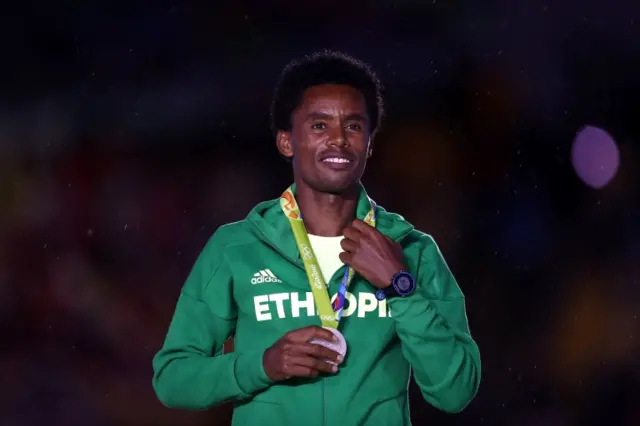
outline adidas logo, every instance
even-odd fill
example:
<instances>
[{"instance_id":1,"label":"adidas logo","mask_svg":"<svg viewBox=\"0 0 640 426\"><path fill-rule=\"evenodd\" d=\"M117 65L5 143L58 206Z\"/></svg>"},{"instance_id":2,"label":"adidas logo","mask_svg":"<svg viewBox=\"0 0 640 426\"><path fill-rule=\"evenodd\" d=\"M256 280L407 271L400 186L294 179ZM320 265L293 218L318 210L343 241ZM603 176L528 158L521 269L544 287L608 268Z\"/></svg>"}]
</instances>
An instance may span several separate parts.
<instances>
[{"instance_id":1,"label":"adidas logo","mask_svg":"<svg viewBox=\"0 0 640 426\"><path fill-rule=\"evenodd\" d=\"M282 281L275 276L269 269L264 269L254 274L253 278L251 280L251 284L268 283L282 283Z\"/></svg>"}]
</instances>

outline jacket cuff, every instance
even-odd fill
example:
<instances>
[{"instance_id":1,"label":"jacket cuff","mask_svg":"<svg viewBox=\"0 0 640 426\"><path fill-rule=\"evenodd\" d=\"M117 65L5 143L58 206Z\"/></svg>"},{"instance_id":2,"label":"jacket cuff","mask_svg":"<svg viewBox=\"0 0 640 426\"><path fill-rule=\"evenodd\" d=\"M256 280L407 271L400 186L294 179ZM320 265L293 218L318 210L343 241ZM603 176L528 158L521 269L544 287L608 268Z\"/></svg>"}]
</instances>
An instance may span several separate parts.
<instances>
[{"instance_id":1,"label":"jacket cuff","mask_svg":"<svg viewBox=\"0 0 640 426\"><path fill-rule=\"evenodd\" d=\"M267 375L264 370L263 361L264 350L257 350L239 353L234 366L234 371L238 386L245 395L249 396L270 386L273 382Z\"/></svg>"}]
</instances>

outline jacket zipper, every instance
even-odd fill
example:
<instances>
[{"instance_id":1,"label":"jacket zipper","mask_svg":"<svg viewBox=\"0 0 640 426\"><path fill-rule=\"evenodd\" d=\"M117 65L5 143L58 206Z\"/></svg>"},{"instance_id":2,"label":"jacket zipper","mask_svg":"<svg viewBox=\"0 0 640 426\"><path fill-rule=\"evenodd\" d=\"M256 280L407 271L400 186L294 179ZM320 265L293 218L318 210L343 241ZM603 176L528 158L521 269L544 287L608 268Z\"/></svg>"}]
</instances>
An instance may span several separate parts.
<instances>
[{"instance_id":1,"label":"jacket zipper","mask_svg":"<svg viewBox=\"0 0 640 426\"><path fill-rule=\"evenodd\" d=\"M327 379L326 377L322 379L322 425L325 426L327 425ZM327 292L331 298L331 284L338 278L336 277L342 276L345 272L339 273L343 270L344 266L340 267L327 282Z\"/></svg>"},{"instance_id":2,"label":"jacket zipper","mask_svg":"<svg viewBox=\"0 0 640 426\"><path fill-rule=\"evenodd\" d=\"M323 423L322 421L323 426L327 426L327 414L326 407L327 409L326 396L326 383L327 379L323 377L323 405L322 403L323 409Z\"/></svg>"}]
</instances>

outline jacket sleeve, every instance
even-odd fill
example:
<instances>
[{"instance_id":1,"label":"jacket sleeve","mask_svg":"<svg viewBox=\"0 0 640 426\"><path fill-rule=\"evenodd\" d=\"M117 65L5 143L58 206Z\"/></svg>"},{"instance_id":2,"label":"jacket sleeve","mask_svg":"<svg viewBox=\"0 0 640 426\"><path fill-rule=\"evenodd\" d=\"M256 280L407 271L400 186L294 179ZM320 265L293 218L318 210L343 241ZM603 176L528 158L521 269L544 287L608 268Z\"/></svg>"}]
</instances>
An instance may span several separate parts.
<instances>
[{"instance_id":1,"label":"jacket sleeve","mask_svg":"<svg viewBox=\"0 0 640 426\"><path fill-rule=\"evenodd\" d=\"M194 410L203 410L227 401L244 398L269 386L270 382L264 371L262 361L263 351L222 354L224 343L236 327L236 310L233 298L231 273L224 259L224 245L214 233L195 263L182 289L163 345L153 360L153 387L159 400L167 407Z\"/></svg>"},{"instance_id":2,"label":"jacket sleeve","mask_svg":"<svg viewBox=\"0 0 640 426\"><path fill-rule=\"evenodd\" d=\"M481 368L479 348L470 335L465 308L465 299L435 242L430 236L424 235L421 253L418 264L408 266L417 269L416 292L407 298L394 298L389 300L391 315L394 319L404 355L412 367L415 379L426 401L442 411L454 413L462 411L476 395L480 384Z\"/></svg>"}]
</instances>

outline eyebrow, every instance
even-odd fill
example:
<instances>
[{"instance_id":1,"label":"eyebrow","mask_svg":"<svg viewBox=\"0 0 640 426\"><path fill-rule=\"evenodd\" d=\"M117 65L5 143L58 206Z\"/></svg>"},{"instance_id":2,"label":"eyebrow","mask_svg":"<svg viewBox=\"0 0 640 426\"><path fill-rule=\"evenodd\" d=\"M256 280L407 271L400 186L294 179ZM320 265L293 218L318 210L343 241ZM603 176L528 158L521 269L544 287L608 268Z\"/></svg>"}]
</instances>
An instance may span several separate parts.
<instances>
[{"instance_id":1,"label":"eyebrow","mask_svg":"<svg viewBox=\"0 0 640 426\"><path fill-rule=\"evenodd\" d=\"M316 112L314 112L307 115L307 120L330 120L335 118L334 116L329 114ZM356 113L350 114L344 118L348 121L361 121L366 122L367 118L361 114Z\"/></svg>"}]
</instances>

